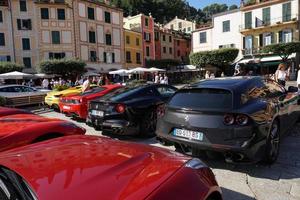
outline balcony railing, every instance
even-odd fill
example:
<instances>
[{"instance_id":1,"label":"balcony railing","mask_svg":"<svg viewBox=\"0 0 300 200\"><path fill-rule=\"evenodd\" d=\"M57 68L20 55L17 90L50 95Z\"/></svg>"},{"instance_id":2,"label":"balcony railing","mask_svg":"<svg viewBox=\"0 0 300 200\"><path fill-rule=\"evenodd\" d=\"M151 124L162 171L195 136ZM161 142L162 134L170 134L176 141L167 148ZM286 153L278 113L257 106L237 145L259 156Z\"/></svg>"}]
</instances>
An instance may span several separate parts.
<instances>
[{"instance_id":1,"label":"balcony railing","mask_svg":"<svg viewBox=\"0 0 300 200\"><path fill-rule=\"evenodd\" d=\"M273 0L245 0L247 1L243 1L245 2L240 5L243 7L245 7L253 5L262 3L266 2L275 1Z\"/></svg>"},{"instance_id":2,"label":"balcony railing","mask_svg":"<svg viewBox=\"0 0 300 200\"><path fill-rule=\"evenodd\" d=\"M271 26L279 25L284 23L291 22L295 21L295 22L299 20L299 16L297 15L292 15L288 16L283 16L279 18L273 18L269 20L265 21L264 21L261 19L256 17L254 21L252 21L252 23L240 25L240 31L242 31L250 29L256 29Z\"/></svg>"}]
</instances>

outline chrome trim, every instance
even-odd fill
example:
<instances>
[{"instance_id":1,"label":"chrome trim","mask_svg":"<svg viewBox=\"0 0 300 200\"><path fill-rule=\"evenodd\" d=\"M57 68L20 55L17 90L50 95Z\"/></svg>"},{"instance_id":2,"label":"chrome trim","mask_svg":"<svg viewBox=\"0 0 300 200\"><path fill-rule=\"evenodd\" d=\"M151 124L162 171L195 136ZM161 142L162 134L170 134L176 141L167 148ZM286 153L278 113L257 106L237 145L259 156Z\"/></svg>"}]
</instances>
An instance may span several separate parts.
<instances>
[{"instance_id":1,"label":"chrome trim","mask_svg":"<svg viewBox=\"0 0 300 200\"><path fill-rule=\"evenodd\" d=\"M8 189L2 180L0 178L0 187L9 199L10 199L11 195Z\"/></svg>"},{"instance_id":2,"label":"chrome trim","mask_svg":"<svg viewBox=\"0 0 300 200\"><path fill-rule=\"evenodd\" d=\"M194 158L190 160L185 164L185 167L195 169L199 169L209 167L199 159L198 158Z\"/></svg>"}]
</instances>

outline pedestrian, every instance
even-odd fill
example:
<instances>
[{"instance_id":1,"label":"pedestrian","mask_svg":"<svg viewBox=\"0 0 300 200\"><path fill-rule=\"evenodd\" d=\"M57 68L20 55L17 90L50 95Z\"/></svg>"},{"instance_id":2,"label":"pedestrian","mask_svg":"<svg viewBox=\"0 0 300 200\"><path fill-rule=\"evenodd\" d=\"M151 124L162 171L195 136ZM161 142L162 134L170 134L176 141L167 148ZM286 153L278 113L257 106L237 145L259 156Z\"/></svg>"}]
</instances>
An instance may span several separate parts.
<instances>
[{"instance_id":1,"label":"pedestrian","mask_svg":"<svg viewBox=\"0 0 300 200\"><path fill-rule=\"evenodd\" d=\"M281 85L285 87L286 83L287 79L288 81L289 74L287 69L286 71L286 65L284 63L280 63L282 64L279 64L277 71L275 73L275 81L279 83Z\"/></svg>"},{"instance_id":2,"label":"pedestrian","mask_svg":"<svg viewBox=\"0 0 300 200\"><path fill-rule=\"evenodd\" d=\"M212 79L216 78L215 77L214 73L211 73L209 78Z\"/></svg>"},{"instance_id":3,"label":"pedestrian","mask_svg":"<svg viewBox=\"0 0 300 200\"><path fill-rule=\"evenodd\" d=\"M90 85L92 80L91 77L90 77L86 78L86 79L83 84L82 87L82 92L86 92L86 91L90 90Z\"/></svg>"},{"instance_id":4,"label":"pedestrian","mask_svg":"<svg viewBox=\"0 0 300 200\"><path fill-rule=\"evenodd\" d=\"M300 90L300 64L298 70L297 82L297 86Z\"/></svg>"},{"instance_id":5,"label":"pedestrian","mask_svg":"<svg viewBox=\"0 0 300 200\"><path fill-rule=\"evenodd\" d=\"M168 82L168 78L166 74L164 76L164 84L168 85L169 83Z\"/></svg>"},{"instance_id":6,"label":"pedestrian","mask_svg":"<svg viewBox=\"0 0 300 200\"><path fill-rule=\"evenodd\" d=\"M221 74L221 77L225 77L225 75L223 71Z\"/></svg>"},{"instance_id":7,"label":"pedestrian","mask_svg":"<svg viewBox=\"0 0 300 200\"><path fill-rule=\"evenodd\" d=\"M159 83L162 84L163 84L162 81L163 83L163 78L162 74L159 74Z\"/></svg>"},{"instance_id":8,"label":"pedestrian","mask_svg":"<svg viewBox=\"0 0 300 200\"><path fill-rule=\"evenodd\" d=\"M97 84L98 86L102 86L103 84L103 76L101 75L98 80Z\"/></svg>"},{"instance_id":9,"label":"pedestrian","mask_svg":"<svg viewBox=\"0 0 300 200\"><path fill-rule=\"evenodd\" d=\"M210 77L210 73L211 72L207 71L206 70L205 79L209 79Z\"/></svg>"},{"instance_id":10,"label":"pedestrian","mask_svg":"<svg viewBox=\"0 0 300 200\"><path fill-rule=\"evenodd\" d=\"M155 74L154 83L157 84L159 83L159 78L160 78L158 74L158 73Z\"/></svg>"},{"instance_id":11,"label":"pedestrian","mask_svg":"<svg viewBox=\"0 0 300 200\"><path fill-rule=\"evenodd\" d=\"M49 80L45 78L44 80L43 78L42 84L42 88L47 89L48 89L49 85Z\"/></svg>"}]
</instances>

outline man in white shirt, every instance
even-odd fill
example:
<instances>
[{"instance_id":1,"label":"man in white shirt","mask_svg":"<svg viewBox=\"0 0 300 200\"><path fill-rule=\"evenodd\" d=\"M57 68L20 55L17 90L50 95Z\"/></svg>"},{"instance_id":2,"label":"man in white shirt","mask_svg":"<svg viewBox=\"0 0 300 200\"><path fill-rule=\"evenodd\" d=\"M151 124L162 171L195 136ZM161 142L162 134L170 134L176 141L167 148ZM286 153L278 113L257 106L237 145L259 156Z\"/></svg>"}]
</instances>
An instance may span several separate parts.
<instances>
[{"instance_id":1,"label":"man in white shirt","mask_svg":"<svg viewBox=\"0 0 300 200\"><path fill-rule=\"evenodd\" d=\"M90 90L91 77L88 77L84 82L82 86L82 92L86 92L86 91Z\"/></svg>"},{"instance_id":2,"label":"man in white shirt","mask_svg":"<svg viewBox=\"0 0 300 200\"><path fill-rule=\"evenodd\" d=\"M155 75L154 83L158 84L159 82L159 76L157 72Z\"/></svg>"},{"instance_id":3,"label":"man in white shirt","mask_svg":"<svg viewBox=\"0 0 300 200\"><path fill-rule=\"evenodd\" d=\"M49 80L47 79L43 79L42 83L42 87L45 89L48 89L49 85Z\"/></svg>"},{"instance_id":4,"label":"man in white shirt","mask_svg":"<svg viewBox=\"0 0 300 200\"><path fill-rule=\"evenodd\" d=\"M297 82L297 86L300 90L300 64L298 70Z\"/></svg>"}]
</instances>

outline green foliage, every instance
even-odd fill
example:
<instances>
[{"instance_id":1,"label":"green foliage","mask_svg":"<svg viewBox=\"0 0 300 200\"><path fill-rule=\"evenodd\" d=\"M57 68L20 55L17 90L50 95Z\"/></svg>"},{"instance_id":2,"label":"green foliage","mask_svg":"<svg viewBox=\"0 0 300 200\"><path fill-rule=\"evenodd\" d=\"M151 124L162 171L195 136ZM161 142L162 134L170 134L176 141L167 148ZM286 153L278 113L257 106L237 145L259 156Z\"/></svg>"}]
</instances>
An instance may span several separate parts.
<instances>
[{"instance_id":1,"label":"green foliage","mask_svg":"<svg viewBox=\"0 0 300 200\"><path fill-rule=\"evenodd\" d=\"M59 59L55 59L51 60L47 60L43 61L39 64L39 67L42 73L49 74L56 74L64 76L75 76L79 74L81 74L85 72L85 69L86 63L82 61L73 59L63 59L57 60Z\"/></svg>"},{"instance_id":2,"label":"green foliage","mask_svg":"<svg viewBox=\"0 0 300 200\"><path fill-rule=\"evenodd\" d=\"M69 86L65 85L56 85L56 87L55 85L53 89L56 91L61 91L65 90L69 88Z\"/></svg>"},{"instance_id":3,"label":"green foliage","mask_svg":"<svg viewBox=\"0 0 300 200\"><path fill-rule=\"evenodd\" d=\"M278 55L284 60L288 59L289 56L293 53L300 52L300 42L289 42L291 43L286 43L274 44L263 47L262 52L265 53L273 53Z\"/></svg>"},{"instance_id":4,"label":"green foliage","mask_svg":"<svg viewBox=\"0 0 300 200\"><path fill-rule=\"evenodd\" d=\"M199 67L203 67L208 64L213 65L220 66L228 64L234 61L238 55L239 51L238 49L232 48L228 48L226 49L222 49L210 51L206 51L194 53L190 55L190 60L191 64L196 66Z\"/></svg>"},{"instance_id":5,"label":"green foliage","mask_svg":"<svg viewBox=\"0 0 300 200\"><path fill-rule=\"evenodd\" d=\"M0 74L2 73L6 73L14 71L19 71L21 72L23 68L23 66L12 62L0 62Z\"/></svg>"},{"instance_id":6,"label":"green foliage","mask_svg":"<svg viewBox=\"0 0 300 200\"><path fill-rule=\"evenodd\" d=\"M5 106L6 104L6 98L1 96L0 97L0 106Z\"/></svg>"},{"instance_id":7,"label":"green foliage","mask_svg":"<svg viewBox=\"0 0 300 200\"><path fill-rule=\"evenodd\" d=\"M256 3L256 0L247 0L246 2L245 0L244 6L247 6L252 5Z\"/></svg>"},{"instance_id":8,"label":"green foliage","mask_svg":"<svg viewBox=\"0 0 300 200\"><path fill-rule=\"evenodd\" d=\"M131 16L142 13L148 15L150 12L157 22L164 24L168 22L177 16L182 19L186 18L189 20L194 20L199 23L206 23L210 19L211 15L216 13L223 12L228 10L228 6L225 4L214 4L210 6L205 7L203 10L194 8L195 7L190 6L188 2L184 0L112 0L112 3L118 7L122 8L124 11L124 15L127 16L131 15Z\"/></svg>"},{"instance_id":9,"label":"green foliage","mask_svg":"<svg viewBox=\"0 0 300 200\"><path fill-rule=\"evenodd\" d=\"M153 67L159 68L162 69L167 68L165 67L177 66L181 64L180 61L171 59L164 59L160 60L147 60L146 63L146 67L150 68Z\"/></svg>"},{"instance_id":10,"label":"green foliage","mask_svg":"<svg viewBox=\"0 0 300 200\"><path fill-rule=\"evenodd\" d=\"M238 6L236 5L231 5L229 8L229 10L233 10L238 9Z\"/></svg>"}]
</instances>

